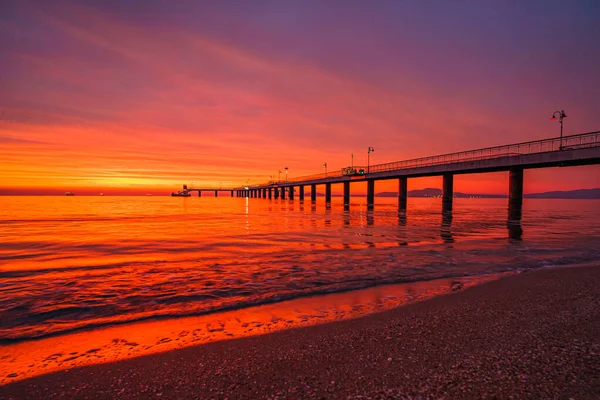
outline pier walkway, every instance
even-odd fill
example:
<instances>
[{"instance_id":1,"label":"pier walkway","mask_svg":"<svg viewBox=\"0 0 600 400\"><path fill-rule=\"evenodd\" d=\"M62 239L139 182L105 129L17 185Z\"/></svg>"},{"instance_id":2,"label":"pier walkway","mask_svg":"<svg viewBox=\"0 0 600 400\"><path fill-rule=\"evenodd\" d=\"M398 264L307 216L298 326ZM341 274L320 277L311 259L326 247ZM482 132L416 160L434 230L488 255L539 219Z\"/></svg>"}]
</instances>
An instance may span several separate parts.
<instances>
[{"instance_id":1,"label":"pier walkway","mask_svg":"<svg viewBox=\"0 0 600 400\"><path fill-rule=\"evenodd\" d=\"M562 167L600 164L600 131L487 148L367 166L356 166L314 175L292 178L287 180L233 188L236 196L256 198L284 198L294 199L296 192L300 200L304 200L304 187L310 187L312 201L316 201L317 185L324 185L326 202L331 202L331 185L340 183L344 184L344 207L350 207L350 182L367 182L367 206L373 208L376 181L381 180L398 179L399 209L406 209L407 195L407 178L443 175L443 198L442 202L444 210L451 210L453 195L453 175L462 174L509 171L509 207L516 209L521 209L523 194L523 169Z\"/></svg>"}]
</instances>

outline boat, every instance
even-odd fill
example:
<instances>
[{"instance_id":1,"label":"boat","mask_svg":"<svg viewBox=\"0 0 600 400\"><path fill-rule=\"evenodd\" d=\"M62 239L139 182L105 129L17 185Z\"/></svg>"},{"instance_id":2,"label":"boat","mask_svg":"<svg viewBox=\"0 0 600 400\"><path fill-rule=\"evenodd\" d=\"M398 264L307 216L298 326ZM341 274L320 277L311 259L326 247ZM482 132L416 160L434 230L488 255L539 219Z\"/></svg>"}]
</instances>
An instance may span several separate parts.
<instances>
[{"instance_id":1,"label":"boat","mask_svg":"<svg viewBox=\"0 0 600 400\"><path fill-rule=\"evenodd\" d=\"M68 196L73 196L76 194L73 192L66 192L65 195Z\"/></svg>"},{"instance_id":2,"label":"boat","mask_svg":"<svg viewBox=\"0 0 600 400\"><path fill-rule=\"evenodd\" d=\"M186 190L182 190L184 191L179 191L176 193L172 192L171 195L173 197L191 197L191 194Z\"/></svg>"}]
</instances>

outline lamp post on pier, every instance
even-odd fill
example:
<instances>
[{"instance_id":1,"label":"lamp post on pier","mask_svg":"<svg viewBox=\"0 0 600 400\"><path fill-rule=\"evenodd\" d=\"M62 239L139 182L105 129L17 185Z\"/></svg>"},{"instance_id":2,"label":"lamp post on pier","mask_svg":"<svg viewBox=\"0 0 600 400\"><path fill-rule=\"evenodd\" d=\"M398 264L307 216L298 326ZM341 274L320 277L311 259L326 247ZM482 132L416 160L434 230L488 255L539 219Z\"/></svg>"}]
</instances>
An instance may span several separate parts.
<instances>
[{"instance_id":1,"label":"lamp post on pier","mask_svg":"<svg viewBox=\"0 0 600 400\"><path fill-rule=\"evenodd\" d=\"M552 116L550 120L556 120L558 119L560 123L560 144L559 149L562 150L563 148L563 119L567 117L563 109L559 111L555 111Z\"/></svg>"},{"instance_id":2,"label":"lamp post on pier","mask_svg":"<svg viewBox=\"0 0 600 400\"><path fill-rule=\"evenodd\" d=\"M278 173L278 184L280 182L281 174L281 170L279 170Z\"/></svg>"},{"instance_id":3,"label":"lamp post on pier","mask_svg":"<svg viewBox=\"0 0 600 400\"><path fill-rule=\"evenodd\" d=\"M322 164L322 167L326 168L325 169L325 177L327 177L327 164L326 162Z\"/></svg>"},{"instance_id":4,"label":"lamp post on pier","mask_svg":"<svg viewBox=\"0 0 600 400\"><path fill-rule=\"evenodd\" d=\"M370 153L374 152L374 148L371 146L369 146L368 149L368 164L367 173L370 173Z\"/></svg>"},{"instance_id":5,"label":"lamp post on pier","mask_svg":"<svg viewBox=\"0 0 600 400\"><path fill-rule=\"evenodd\" d=\"M288 167L283 168L285 169L285 180L287 183L288 177Z\"/></svg>"}]
</instances>

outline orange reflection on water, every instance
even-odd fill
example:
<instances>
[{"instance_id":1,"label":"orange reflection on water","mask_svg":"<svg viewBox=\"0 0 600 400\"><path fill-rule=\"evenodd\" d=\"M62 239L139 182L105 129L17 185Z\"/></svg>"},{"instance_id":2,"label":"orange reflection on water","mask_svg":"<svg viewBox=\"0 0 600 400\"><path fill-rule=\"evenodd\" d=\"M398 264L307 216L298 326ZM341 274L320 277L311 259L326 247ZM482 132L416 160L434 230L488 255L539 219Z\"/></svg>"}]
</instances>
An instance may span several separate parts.
<instances>
[{"instance_id":1,"label":"orange reflection on water","mask_svg":"<svg viewBox=\"0 0 600 400\"><path fill-rule=\"evenodd\" d=\"M200 316L128 324L29 341L0 347L0 385L50 372L93 364L110 362L215 341L268 333L275 331L339 320L359 317L450 292L454 290L498 278L500 273L485 276L456 279L446 279L380 286L356 291L295 299L283 302Z\"/></svg>"}]
</instances>

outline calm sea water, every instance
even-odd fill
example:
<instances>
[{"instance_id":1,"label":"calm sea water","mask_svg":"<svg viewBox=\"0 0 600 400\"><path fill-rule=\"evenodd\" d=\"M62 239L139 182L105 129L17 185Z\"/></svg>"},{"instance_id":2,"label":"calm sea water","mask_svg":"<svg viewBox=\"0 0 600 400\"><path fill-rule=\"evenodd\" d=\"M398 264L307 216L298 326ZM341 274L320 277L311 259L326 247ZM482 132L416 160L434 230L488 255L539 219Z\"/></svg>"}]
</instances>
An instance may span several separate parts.
<instances>
[{"instance_id":1,"label":"calm sea water","mask_svg":"<svg viewBox=\"0 0 600 400\"><path fill-rule=\"evenodd\" d=\"M507 199L455 199L453 215L441 214L441 199L410 199L407 213L398 213L396 199L376 199L375 211L367 211L364 198L355 198L350 210L345 212L340 198L334 198L329 208L320 197L315 205L307 202L205 196L201 198L141 197L0 197L0 342L19 341L91 327L162 317L195 315L318 294L357 289L381 284L473 275L590 262L600 258L600 202L583 200L525 200L521 227L507 223Z\"/></svg>"}]
</instances>

